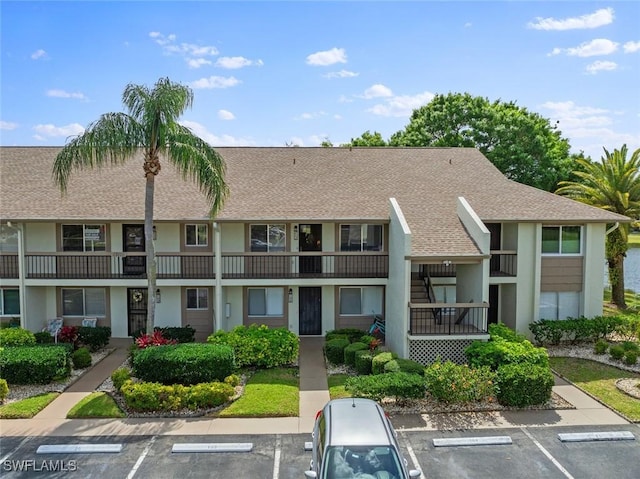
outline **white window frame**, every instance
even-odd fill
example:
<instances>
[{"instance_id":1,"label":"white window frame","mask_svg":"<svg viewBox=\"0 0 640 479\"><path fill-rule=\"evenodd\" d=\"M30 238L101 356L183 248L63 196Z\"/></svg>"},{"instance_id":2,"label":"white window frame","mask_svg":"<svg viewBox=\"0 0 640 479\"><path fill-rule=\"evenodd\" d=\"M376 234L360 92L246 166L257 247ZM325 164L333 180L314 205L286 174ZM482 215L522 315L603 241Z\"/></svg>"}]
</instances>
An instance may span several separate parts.
<instances>
[{"instance_id":1,"label":"white window frame","mask_svg":"<svg viewBox=\"0 0 640 479\"><path fill-rule=\"evenodd\" d=\"M283 223L254 223L249 225L249 250L253 252L253 239L252 235L254 227L265 227L266 248L266 252L272 252L272 249L277 252L282 252L286 250L286 234L287 236L286 227L287 225ZM281 247L275 248L275 245L272 245L270 241L270 228L277 228L282 230L284 236L283 237L284 244Z\"/></svg>"},{"instance_id":2,"label":"white window frame","mask_svg":"<svg viewBox=\"0 0 640 479\"><path fill-rule=\"evenodd\" d=\"M107 306L106 302L107 298L106 292L106 288L96 287L98 288L61 288L61 292L62 312L64 317L86 317L86 316L102 318L106 317L106 312ZM82 314L65 314L65 291L78 291L78 290L82 291ZM100 311L89 310L87 302L87 290L95 291L102 290L102 299L104 310Z\"/></svg>"},{"instance_id":3,"label":"white window frame","mask_svg":"<svg viewBox=\"0 0 640 479\"><path fill-rule=\"evenodd\" d=\"M61 247L63 251L89 252L93 252L97 251L101 252L107 250L107 225L103 223L99 224L63 223L65 224L61 224ZM82 250L65 250L65 227L70 227L72 226L78 226L82 227ZM95 229L96 227L100 229L101 228L104 233L104 249L95 249L95 245L93 241L87 238L87 229ZM89 250L87 247L87 241L91 241L91 247Z\"/></svg>"},{"instance_id":4,"label":"white window frame","mask_svg":"<svg viewBox=\"0 0 640 479\"><path fill-rule=\"evenodd\" d=\"M384 286L343 286L339 288L339 305L338 307L340 316L351 316L353 317L360 316L383 315L384 301ZM360 289L360 313L342 313L342 295L344 289ZM379 291L379 298L367 298L367 291ZM374 304L372 309L372 302L374 299L377 303L379 299L379 304Z\"/></svg>"},{"instance_id":5,"label":"white window frame","mask_svg":"<svg viewBox=\"0 0 640 479\"><path fill-rule=\"evenodd\" d=\"M247 289L247 317L284 317L285 312L284 305L285 292L283 287L251 287ZM251 314L250 309L250 291L258 291L262 290L264 294L265 314ZM270 310L270 306L281 309Z\"/></svg>"},{"instance_id":6,"label":"white window frame","mask_svg":"<svg viewBox=\"0 0 640 479\"><path fill-rule=\"evenodd\" d=\"M186 288L186 297L187 301L186 308L188 310L209 310L209 288ZM196 292L196 307L189 307L188 302L189 295L189 291L193 291L194 289ZM206 301L207 305L203 307L201 303L201 292L205 293Z\"/></svg>"},{"instance_id":7,"label":"white window frame","mask_svg":"<svg viewBox=\"0 0 640 479\"><path fill-rule=\"evenodd\" d=\"M185 224L185 245L191 247L204 247L208 246L208 224L204 223L193 223L189 224ZM195 243L189 243L188 239L189 237L188 230L190 227L194 228L195 238ZM204 243L200 242L200 236L201 228L204 228Z\"/></svg>"},{"instance_id":8,"label":"white window frame","mask_svg":"<svg viewBox=\"0 0 640 479\"><path fill-rule=\"evenodd\" d=\"M564 320L568 318L577 318L581 316L581 310L582 292L563 292L554 291L550 292L540 292L539 315L540 319L555 320ZM546 302L547 306L545 310L549 313L544 313L543 306ZM571 309L572 305L575 308Z\"/></svg>"},{"instance_id":9,"label":"white window frame","mask_svg":"<svg viewBox=\"0 0 640 479\"><path fill-rule=\"evenodd\" d=\"M340 251L358 251L362 252L369 251L384 251L384 224L368 223L361 224L355 223L344 223L339 225L339 243ZM360 246L359 250L342 250L342 230L343 226L353 227L360 226ZM380 249L372 250L368 250L364 248L365 243L364 242L368 236L366 232L369 227L380 227Z\"/></svg>"},{"instance_id":10,"label":"white window frame","mask_svg":"<svg viewBox=\"0 0 640 479\"><path fill-rule=\"evenodd\" d=\"M541 245L540 249L543 256L582 256L583 252L583 238L584 240L583 231L583 227L579 225L543 225L542 230L551 228L558 229L559 235L559 246L558 244L559 251L555 252L543 252L543 239L541 233ZM567 253L562 251L563 245L563 228L579 228L579 252L575 253L576 252Z\"/></svg>"},{"instance_id":11,"label":"white window frame","mask_svg":"<svg viewBox=\"0 0 640 479\"><path fill-rule=\"evenodd\" d=\"M18 288L0 288L0 316L11 316L11 317L20 315L20 292ZM18 308L18 312L6 312L5 303L5 295L6 291L18 292L18 302L17 304Z\"/></svg>"}]
</instances>

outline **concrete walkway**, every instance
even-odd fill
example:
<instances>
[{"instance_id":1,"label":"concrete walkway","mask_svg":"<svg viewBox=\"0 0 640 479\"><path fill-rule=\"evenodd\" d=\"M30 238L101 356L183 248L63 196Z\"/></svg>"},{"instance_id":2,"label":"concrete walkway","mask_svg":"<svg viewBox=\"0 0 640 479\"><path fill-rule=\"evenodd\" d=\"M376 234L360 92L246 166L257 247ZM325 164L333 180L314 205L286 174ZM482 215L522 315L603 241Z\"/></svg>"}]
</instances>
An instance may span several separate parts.
<instances>
[{"instance_id":1,"label":"concrete walkway","mask_svg":"<svg viewBox=\"0 0 640 479\"><path fill-rule=\"evenodd\" d=\"M329 399L327 376L322 348L324 338L304 337L300 341L299 368L300 380L300 417L252 419L191 418L187 419L177 418L151 419L143 418L111 419L65 419L69 409L81 399L95 390L127 357L130 340L112 339L110 346L115 350L81 377L55 400L32 419L0 420L0 433L4 436L89 436L134 435L197 435L220 434L275 434L308 433L312 431L316 414ZM419 414L392 417L395 428L410 430L457 430L520 427L620 425L630 424L621 417L564 380L558 378L552 390L576 407L570 410L510 411L475 413Z\"/></svg>"}]
</instances>

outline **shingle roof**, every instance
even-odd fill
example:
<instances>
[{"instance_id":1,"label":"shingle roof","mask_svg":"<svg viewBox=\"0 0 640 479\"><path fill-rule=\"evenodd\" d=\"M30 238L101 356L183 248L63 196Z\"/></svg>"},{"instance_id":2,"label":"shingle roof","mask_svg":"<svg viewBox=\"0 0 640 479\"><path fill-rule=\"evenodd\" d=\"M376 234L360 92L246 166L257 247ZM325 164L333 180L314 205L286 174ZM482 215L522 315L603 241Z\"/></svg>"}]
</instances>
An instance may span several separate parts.
<instances>
[{"instance_id":1,"label":"shingle roof","mask_svg":"<svg viewBox=\"0 0 640 479\"><path fill-rule=\"evenodd\" d=\"M478 150L467 148L276 148L224 147L215 149L225 158L230 195L218 217L218 221L386 221L389 217L389 198L396 198L412 231L412 254L416 256L449 255L477 255L478 250L456 215L457 197L463 196L484 222L625 222L627 218L508 180ZM1 147L0 152L0 218L31 221L70 220L141 221L144 216L144 179L141 160L99 170L87 170L72 173L67 195L62 197L51 176L53 160L61 148L47 147ZM168 161L163 161L161 173L156 177L154 217L158 221L182 221L208 218L208 205L194 182L183 180Z\"/></svg>"}]
</instances>

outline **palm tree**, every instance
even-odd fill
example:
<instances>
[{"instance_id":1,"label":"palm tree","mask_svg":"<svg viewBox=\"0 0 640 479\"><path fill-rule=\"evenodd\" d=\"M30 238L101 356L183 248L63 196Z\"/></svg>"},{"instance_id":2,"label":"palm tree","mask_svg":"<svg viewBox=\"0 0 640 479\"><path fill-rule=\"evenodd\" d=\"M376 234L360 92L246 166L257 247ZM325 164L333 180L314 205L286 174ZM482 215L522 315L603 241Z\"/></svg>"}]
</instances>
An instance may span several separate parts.
<instances>
[{"instance_id":1,"label":"palm tree","mask_svg":"<svg viewBox=\"0 0 640 479\"><path fill-rule=\"evenodd\" d=\"M71 172L78 169L100 167L107 164L118 165L141 154L146 182L144 231L146 246L148 289L148 305L146 331L152 333L155 323L155 294L157 274L153 230L154 191L155 177L161 170L160 157L165 158L173 163L183 176L194 179L209 202L211 218L216 215L229 191L224 179L225 167L223 159L210 145L177 122L179 116L193 104L193 92L189 87L172 82L167 78L160 78L151 90L143 85L129 84L125 87L122 98L128 113L106 113L88 126L84 133L69 141L56 157L53 166L53 179L65 194Z\"/></svg>"},{"instance_id":2,"label":"palm tree","mask_svg":"<svg viewBox=\"0 0 640 479\"><path fill-rule=\"evenodd\" d=\"M560 188L555 193L568 196L579 201L613 212L633 218L640 218L640 148L634 151L629 160L627 160L627 147L625 143L620 150L616 149L611 153L604 148L605 155L599 163L583 159L576 160L580 169L573 173L578 177L578 181L564 181L559 183ZM612 289L612 302L620 308L625 309L626 305L624 293L624 260L628 246L628 239L629 223L624 223L607 235L606 254L609 271L609 278Z\"/></svg>"}]
</instances>

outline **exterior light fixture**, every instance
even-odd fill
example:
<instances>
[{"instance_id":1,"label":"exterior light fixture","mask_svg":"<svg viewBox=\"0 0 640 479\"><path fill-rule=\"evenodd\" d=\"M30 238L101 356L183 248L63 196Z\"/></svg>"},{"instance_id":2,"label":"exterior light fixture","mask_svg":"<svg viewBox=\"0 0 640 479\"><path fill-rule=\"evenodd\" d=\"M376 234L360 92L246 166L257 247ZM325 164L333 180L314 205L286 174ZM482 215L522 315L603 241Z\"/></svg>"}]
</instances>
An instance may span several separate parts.
<instances>
[{"instance_id":1,"label":"exterior light fixture","mask_svg":"<svg viewBox=\"0 0 640 479\"><path fill-rule=\"evenodd\" d=\"M161 303L161 292L159 288L157 290L156 288L155 297L156 303Z\"/></svg>"},{"instance_id":2,"label":"exterior light fixture","mask_svg":"<svg viewBox=\"0 0 640 479\"><path fill-rule=\"evenodd\" d=\"M293 230L293 234L294 240L298 240L298 225L294 225Z\"/></svg>"},{"instance_id":3,"label":"exterior light fixture","mask_svg":"<svg viewBox=\"0 0 640 479\"><path fill-rule=\"evenodd\" d=\"M289 288L288 293L288 301L289 303L293 303L293 292L292 288Z\"/></svg>"},{"instance_id":4,"label":"exterior light fixture","mask_svg":"<svg viewBox=\"0 0 640 479\"><path fill-rule=\"evenodd\" d=\"M447 267L451 266L452 262L453 261L447 260L445 260L441 263L446 267Z\"/></svg>"},{"instance_id":5,"label":"exterior light fixture","mask_svg":"<svg viewBox=\"0 0 640 479\"><path fill-rule=\"evenodd\" d=\"M157 230L155 224L153 227L153 234L152 234L154 242L156 239L157 241Z\"/></svg>"}]
</instances>

